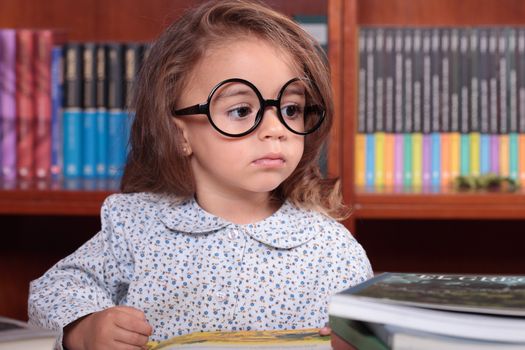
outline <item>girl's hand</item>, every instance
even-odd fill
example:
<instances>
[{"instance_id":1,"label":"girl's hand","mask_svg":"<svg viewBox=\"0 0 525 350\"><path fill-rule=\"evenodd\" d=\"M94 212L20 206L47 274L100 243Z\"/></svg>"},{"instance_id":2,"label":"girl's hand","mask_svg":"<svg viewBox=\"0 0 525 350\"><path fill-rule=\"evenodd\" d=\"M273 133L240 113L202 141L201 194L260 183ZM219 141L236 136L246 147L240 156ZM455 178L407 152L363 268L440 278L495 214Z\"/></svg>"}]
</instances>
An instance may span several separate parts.
<instances>
[{"instance_id":1,"label":"girl's hand","mask_svg":"<svg viewBox=\"0 0 525 350\"><path fill-rule=\"evenodd\" d=\"M327 336L331 335L331 329L328 325L324 326L326 327L320 328L319 332L321 336Z\"/></svg>"},{"instance_id":2,"label":"girl's hand","mask_svg":"<svg viewBox=\"0 0 525 350\"><path fill-rule=\"evenodd\" d=\"M128 306L116 306L89 315L76 321L64 328L64 339L63 344L69 350L98 350L113 349L117 350L138 349L144 349L149 337L152 333L152 328L148 323L142 311Z\"/></svg>"}]
</instances>

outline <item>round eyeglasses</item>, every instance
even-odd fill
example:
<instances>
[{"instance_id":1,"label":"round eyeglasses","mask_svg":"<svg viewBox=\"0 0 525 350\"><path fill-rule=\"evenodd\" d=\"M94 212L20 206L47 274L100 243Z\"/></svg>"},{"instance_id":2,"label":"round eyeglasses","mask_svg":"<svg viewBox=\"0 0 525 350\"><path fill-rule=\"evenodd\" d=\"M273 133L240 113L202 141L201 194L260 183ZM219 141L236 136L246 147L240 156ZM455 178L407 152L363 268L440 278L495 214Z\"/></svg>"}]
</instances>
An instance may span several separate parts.
<instances>
[{"instance_id":1,"label":"round eyeglasses","mask_svg":"<svg viewBox=\"0 0 525 350\"><path fill-rule=\"evenodd\" d=\"M231 137L240 137L251 133L258 127L262 120L267 107L276 107L278 119L290 132L301 135L307 135L318 129L325 117L325 111L320 94L316 86L312 84L306 79L294 78L285 83L278 95L277 99L264 99L258 89L249 81L237 78L233 78L222 81L213 88L208 97L207 102L172 111L173 117L205 114L213 127L222 134Z\"/></svg>"}]
</instances>

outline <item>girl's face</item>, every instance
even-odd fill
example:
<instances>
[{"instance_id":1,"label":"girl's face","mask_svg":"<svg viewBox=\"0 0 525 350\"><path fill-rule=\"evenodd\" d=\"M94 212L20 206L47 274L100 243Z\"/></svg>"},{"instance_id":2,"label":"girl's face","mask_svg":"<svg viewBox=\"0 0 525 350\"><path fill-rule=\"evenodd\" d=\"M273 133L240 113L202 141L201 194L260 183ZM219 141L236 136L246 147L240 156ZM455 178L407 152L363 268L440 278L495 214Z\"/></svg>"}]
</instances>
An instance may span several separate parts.
<instances>
[{"instance_id":1,"label":"girl's face","mask_svg":"<svg viewBox=\"0 0 525 350\"><path fill-rule=\"evenodd\" d=\"M233 138L222 135L212 127L205 115L195 115L175 118L175 122L182 128L187 146L196 183L197 196L201 193L212 193L230 198L248 198L245 196L268 196L269 192L278 187L294 170L302 157L304 146L304 137L290 132L278 119L275 107L268 107L258 128L246 136ZM265 41L257 39L245 39L231 42L220 47L209 50L207 54L197 65L190 76L189 81L178 102L177 107L182 108L205 102L212 88L218 83L231 78L240 78L248 81L255 85L265 99L276 99L283 85L290 80L301 75L292 65L292 58ZM233 113L238 114L239 110Z\"/></svg>"}]
</instances>

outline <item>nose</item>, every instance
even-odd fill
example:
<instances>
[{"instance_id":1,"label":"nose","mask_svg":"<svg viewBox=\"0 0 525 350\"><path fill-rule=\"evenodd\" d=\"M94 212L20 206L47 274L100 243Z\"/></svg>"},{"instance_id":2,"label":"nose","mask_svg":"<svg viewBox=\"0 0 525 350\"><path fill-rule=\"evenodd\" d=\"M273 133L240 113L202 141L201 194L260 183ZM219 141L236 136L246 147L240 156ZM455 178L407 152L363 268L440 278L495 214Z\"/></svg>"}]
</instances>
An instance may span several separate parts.
<instances>
[{"instance_id":1,"label":"nose","mask_svg":"<svg viewBox=\"0 0 525 350\"><path fill-rule=\"evenodd\" d=\"M286 138L286 128L281 122L277 114L277 107L273 106L269 106L265 108L261 122L258 128L258 134L261 139L275 138L280 140Z\"/></svg>"}]
</instances>

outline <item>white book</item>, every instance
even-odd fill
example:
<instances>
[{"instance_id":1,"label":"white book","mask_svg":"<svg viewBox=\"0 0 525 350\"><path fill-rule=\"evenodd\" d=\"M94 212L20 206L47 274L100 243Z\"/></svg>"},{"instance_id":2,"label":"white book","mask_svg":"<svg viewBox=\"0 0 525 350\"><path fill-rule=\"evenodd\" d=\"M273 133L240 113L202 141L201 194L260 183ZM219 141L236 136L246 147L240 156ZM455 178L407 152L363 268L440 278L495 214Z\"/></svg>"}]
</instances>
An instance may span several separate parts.
<instances>
[{"instance_id":1,"label":"white book","mask_svg":"<svg viewBox=\"0 0 525 350\"><path fill-rule=\"evenodd\" d=\"M45 329L33 327L24 322L4 317L0 317L0 350L51 350L54 346L57 334L53 331Z\"/></svg>"}]
</instances>

